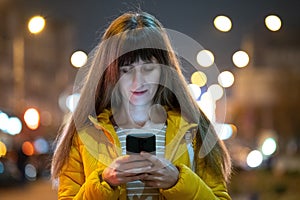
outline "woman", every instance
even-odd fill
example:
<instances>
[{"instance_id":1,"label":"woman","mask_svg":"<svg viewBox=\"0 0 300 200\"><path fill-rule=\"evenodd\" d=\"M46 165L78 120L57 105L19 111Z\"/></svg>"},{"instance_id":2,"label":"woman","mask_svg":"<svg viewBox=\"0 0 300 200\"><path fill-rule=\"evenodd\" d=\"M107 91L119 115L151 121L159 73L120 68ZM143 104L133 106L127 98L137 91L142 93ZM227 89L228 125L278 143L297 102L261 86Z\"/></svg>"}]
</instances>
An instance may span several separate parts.
<instances>
[{"instance_id":1,"label":"woman","mask_svg":"<svg viewBox=\"0 0 300 200\"><path fill-rule=\"evenodd\" d=\"M180 63L171 46L167 33L159 21L150 14L142 12L128 12L115 19L107 29L94 52L88 73L83 77L84 81L80 99L72 116L64 123L57 138L57 145L53 156L52 167L52 177L58 180L58 199L181 199L230 199L226 186L230 173L231 168L229 155L223 143L218 138L208 119L200 109L189 93L183 76L180 70ZM150 132L156 134L156 155L145 152L137 154L126 155L126 136L130 133L139 133Z\"/></svg>"}]
</instances>

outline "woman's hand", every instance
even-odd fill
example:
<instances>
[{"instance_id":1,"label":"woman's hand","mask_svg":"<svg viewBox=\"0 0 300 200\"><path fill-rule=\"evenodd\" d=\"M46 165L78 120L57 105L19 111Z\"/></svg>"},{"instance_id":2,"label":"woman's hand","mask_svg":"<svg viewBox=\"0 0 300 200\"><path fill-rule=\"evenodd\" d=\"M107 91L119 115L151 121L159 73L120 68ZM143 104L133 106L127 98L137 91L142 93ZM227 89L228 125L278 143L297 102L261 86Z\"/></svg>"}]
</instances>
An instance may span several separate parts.
<instances>
[{"instance_id":1,"label":"woman's hand","mask_svg":"<svg viewBox=\"0 0 300 200\"><path fill-rule=\"evenodd\" d=\"M147 159L139 154L135 154L137 155L127 155L116 158L111 164L111 165L104 169L104 170L102 174L102 179L107 182L111 186L116 186L132 181L139 180L143 179L146 175L145 173L149 171L151 168L152 162Z\"/></svg>"},{"instance_id":2,"label":"woman's hand","mask_svg":"<svg viewBox=\"0 0 300 200\"><path fill-rule=\"evenodd\" d=\"M152 167L151 168L147 173L141 180L142 181L147 185L145 186L155 187L159 188L166 189L173 187L177 182L179 177L179 172L177 168L169 161L165 159L161 158L159 158L156 156L145 152L141 152L143 153L139 154L152 163Z\"/></svg>"}]
</instances>

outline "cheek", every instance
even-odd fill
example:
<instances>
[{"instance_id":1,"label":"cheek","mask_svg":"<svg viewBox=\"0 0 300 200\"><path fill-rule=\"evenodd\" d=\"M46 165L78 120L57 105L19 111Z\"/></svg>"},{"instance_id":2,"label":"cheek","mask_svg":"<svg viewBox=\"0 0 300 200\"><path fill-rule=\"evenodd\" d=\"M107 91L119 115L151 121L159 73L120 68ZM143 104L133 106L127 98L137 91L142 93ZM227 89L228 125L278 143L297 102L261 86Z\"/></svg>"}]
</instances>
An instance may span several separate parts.
<instances>
[{"instance_id":1,"label":"cheek","mask_svg":"<svg viewBox=\"0 0 300 200\"><path fill-rule=\"evenodd\" d=\"M120 91L122 95L123 93L123 95L127 93L128 89L128 85L124 83L120 85Z\"/></svg>"},{"instance_id":2,"label":"cheek","mask_svg":"<svg viewBox=\"0 0 300 200\"><path fill-rule=\"evenodd\" d=\"M156 70L158 71L153 72L149 77L148 81L152 83L159 84L160 82L160 77L161 75L160 70Z\"/></svg>"},{"instance_id":3,"label":"cheek","mask_svg":"<svg viewBox=\"0 0 300 200\"><path fill-rule=\"evenodd\" d=\"M127 88L124 86L127 86L131 84L132 80L132 78L130 74L126 74L122 75L118 82L120 86L120 87Z\"/></svg>"},{"instance_id":4,"label":"cheek","mask_svg":"<svg viewBox=\"0 0 300 200\"><path fill-rule=\"evenodd\" d=\"M149 81L150 84L151 82L151 90L153 94L151 95L155 95L154 94L157 90L160 83L160 73L156 73L155 76L153 73L153 75Z\"/></svg>"},{"instance_id":5,"label":"cheek","mask_svg":"<svg viewBox=\"0 0 300 200\"><path fill-rule=\"evenodd\" d=\"M122 95L126 94L128 90L130 82L128 81L130 80L128 80L124 77L120 79L118 83L119 85L119 90Z\"/></svg>"}]
</instances>

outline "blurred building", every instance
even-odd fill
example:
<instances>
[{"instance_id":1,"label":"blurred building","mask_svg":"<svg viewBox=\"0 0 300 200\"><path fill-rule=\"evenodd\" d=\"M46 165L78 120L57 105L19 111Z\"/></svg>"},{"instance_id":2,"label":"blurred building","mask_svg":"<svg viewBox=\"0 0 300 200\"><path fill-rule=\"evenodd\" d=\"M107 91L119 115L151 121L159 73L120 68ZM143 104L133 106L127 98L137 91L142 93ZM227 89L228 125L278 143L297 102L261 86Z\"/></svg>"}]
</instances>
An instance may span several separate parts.
<instances>
[{"instance_id":1,"label":"blurred building","mask_svg":"<svg viewBox=\"0 0 300 200\"><path fill-rule=\"evenodd\" d=\"M296 145L299 149L300 127L300 114L300 106L299 102L300 96L300 41L299 37L300 29L288 29L277 32L266 31L255 32L247 37L242 46L249 54L251 62L247 68L236 71L236 81L234 85L231 98L231 102L234 112L231 116L240 128L239 132L239 136L247 141L257 141L263 131L270 130L274 131L276 135L280 138L279 143L281 151L286 151L289 146L290 141L296 142Z\"/></svg>"},{"instance_id":2,"label":"blurred building","mask_svg":"<svg viewBox=\"0 0 300 200\"><path fill-rule=\"evenodd\" d=\"M74 50L74 33L72 24L66 21L61 21L54 18L46 18L46 25L42 32L36 34L30 33L27 27L29 19L33 16L41 13L34 13L34 9L29 9L26 5L26 1L18 0L0 0L0 90L1 94L0 107L0 114L4 113L11 117L17 117L21 120L22 126L21 133L14 135L10 135L8 131L0 129L0 186L5 185L19 183L28 180L34 181L40 176L49 175L50 159L53 141L56 136L59 126L62 121L65 110L60 107L59 100L67 94L71 94L73 81L75 79L76 71L71 65L70 58ZM37 130L32 130L27 127L23 118L25 111L29 108L34 108L40 113L40 121ZM3 126L3 114L0 122Z\"/></svg>"},{"instance_id":3,"label":"blurred building","mask_svg":"<svg viewBox=\"0 0 300 200\"><path fill-rule=\"evenodd\" d=\"M49 134L54 135L58 125L62 119L62 111L58 105L59 96L63 93L67 86L72 84L75 76L76 70L72 68L69 60L74 48L74 32L71 24L65 21L59 21L53 18L46 19L46 25L43 31L37 34L33 34L28 31L27 25L33 11L25 7L26 1L6 1L2 0L0 3L0 56L0 89L1 93L0 110L3 109L21 118L27 108L33 107L40 111L41 119L41 127L33 134L40 134L45 135ZM26 126L22 132L26 131Z\"/></svg>"}]
</instances>

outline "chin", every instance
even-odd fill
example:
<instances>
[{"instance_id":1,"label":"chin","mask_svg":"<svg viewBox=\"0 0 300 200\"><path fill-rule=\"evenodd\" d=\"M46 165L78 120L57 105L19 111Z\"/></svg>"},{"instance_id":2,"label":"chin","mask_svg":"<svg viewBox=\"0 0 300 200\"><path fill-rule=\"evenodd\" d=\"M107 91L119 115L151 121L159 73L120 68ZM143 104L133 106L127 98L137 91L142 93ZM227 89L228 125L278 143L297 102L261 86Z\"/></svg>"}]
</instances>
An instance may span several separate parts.
<instances>
[{"instance_id":1,"label":"chin","mask_svg":"<svg viewBox=\"0 0 300 200\"><path fill-rule=\"evenodd\" d=\"M131 105L136 106L144 106L149 105L150 102L149 101L135 100L131 100L130 103Z\"/></svg>"},{"instance_id":2,"label":"chin","mask_svg":"<svg viewBox=\"0 0 300 200\"><path fill-rule=\"evenodd\" d=\"M130 104L133 106L145 106L149 104L142 102L141 102L131 102Z\"/></svg>"}]
</instances>

